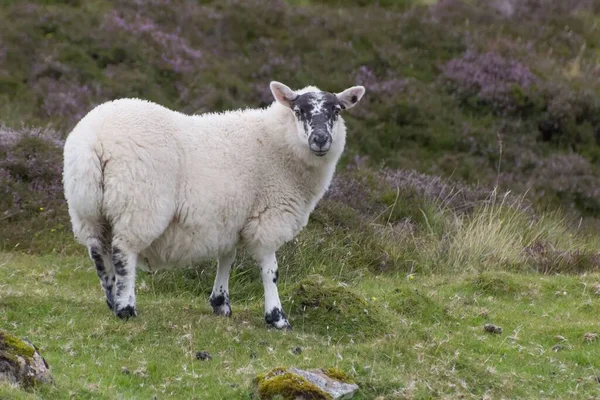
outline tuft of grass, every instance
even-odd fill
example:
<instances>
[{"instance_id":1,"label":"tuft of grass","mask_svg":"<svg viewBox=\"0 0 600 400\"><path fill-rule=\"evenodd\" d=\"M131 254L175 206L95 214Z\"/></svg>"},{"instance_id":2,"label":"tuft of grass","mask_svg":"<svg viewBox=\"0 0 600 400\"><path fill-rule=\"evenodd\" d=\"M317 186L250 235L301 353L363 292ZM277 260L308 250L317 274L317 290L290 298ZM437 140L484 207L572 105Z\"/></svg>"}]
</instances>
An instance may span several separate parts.
<instances>
[{"instance_id":1,"label":"tuft of grass","mask_svg":"<svg viewBox=\"0 0 600 400\"><path fill-rule=\"evenodd\" d=\"M386 298L390 309L399 314L404 318L416 318L433 323L441 321L448 317L444 308L434 300L420 290L408 284L404 284L394 289L391 295Z\"/></svg>"},{"instance_id":2,"label":"tuft of grass","mask_svg":"<svg viewBox=\"0 0 600 400\"><path fill-rule=\"evenodd\" d=\"M360 341L373 338L388 333L390 328L378 309L344 285L338 284L319 276L315 276L304 279L291 289L289 314L296 327L304 332L321 335L336 343L354 341Z\"/></svg>"}]
</instances>

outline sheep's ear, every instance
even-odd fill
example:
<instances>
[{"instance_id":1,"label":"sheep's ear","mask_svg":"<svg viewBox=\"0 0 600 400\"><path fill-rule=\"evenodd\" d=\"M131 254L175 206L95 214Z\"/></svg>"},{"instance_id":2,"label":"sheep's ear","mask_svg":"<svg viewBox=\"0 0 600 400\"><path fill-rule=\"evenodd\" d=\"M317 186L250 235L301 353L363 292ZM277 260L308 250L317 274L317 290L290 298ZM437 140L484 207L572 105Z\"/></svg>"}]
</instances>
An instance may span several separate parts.
<instances>
[{"instance_id":1,"label":"sheep's ear","mask_svg":"<svg viewBox=\"0 0 600 400\"><path fill-rule=\"evenodd\" d=\"M362 86L356 86L349 88L340 93L337 93L336 95L342 106L342 108L347 109L351 108L359 102L363 96L365 92L365 88Z\"/></svg>"},{"instance_id":2,"label":"sheep's ear","mask_svg":"<svg viewBox=\"0 0 600 400\"><path fill-rule=\"evenodd\" d=\"M270 88L275 99L279 103L291 109L291 102L299 96L287 86L281 83L273 80L270 84Z\"/></svg>"}]
</instances>

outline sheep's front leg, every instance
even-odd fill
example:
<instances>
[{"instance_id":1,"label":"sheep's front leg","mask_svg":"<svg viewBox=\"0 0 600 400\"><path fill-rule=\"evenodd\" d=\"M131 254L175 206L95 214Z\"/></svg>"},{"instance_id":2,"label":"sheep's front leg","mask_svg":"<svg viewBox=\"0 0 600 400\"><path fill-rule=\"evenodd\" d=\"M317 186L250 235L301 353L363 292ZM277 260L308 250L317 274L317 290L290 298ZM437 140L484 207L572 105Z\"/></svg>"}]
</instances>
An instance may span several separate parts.
<instances>
[{"instance_id":1,"label":"sheep's front leg","mask_svg":"<svg viewBox=\"0 0 600 400\"><path fill-rule=\"evenodd\" d=\"M277 288L278 272L278 266L275 253L273 252L258 259L258 261L261 271L265 295L265 319L266 323L280 329L292 329L282 308Z\"/></svg>"},{"instance_id":2,"label":"sheep's front leg","mask_svg":"<svg viewBox=\"0 0 600 400\"><path fill-rule=\"evenodd\" d=\"M116 281L116 286L113 311L120 319L128 319L137 316L135 293L135 282L136 270L137 254L126 250L118 246L113 246L113 254L112 256Z\"/></svg>"},{"instance_id":3,"label":"sheep's front leg","mask_svg":"<svg viewBox=\"0 0 600 400\"><path fill-rule=\"evenodd\" d=\"M235 249L230 252L220 257L218 261L218 268L212 292L209 300L213 310L214 314L226 316L231 316L231 309L229 299L229 292L228 285L231 268L236 256L236 251Z\"/></svg>"}]
</instances>

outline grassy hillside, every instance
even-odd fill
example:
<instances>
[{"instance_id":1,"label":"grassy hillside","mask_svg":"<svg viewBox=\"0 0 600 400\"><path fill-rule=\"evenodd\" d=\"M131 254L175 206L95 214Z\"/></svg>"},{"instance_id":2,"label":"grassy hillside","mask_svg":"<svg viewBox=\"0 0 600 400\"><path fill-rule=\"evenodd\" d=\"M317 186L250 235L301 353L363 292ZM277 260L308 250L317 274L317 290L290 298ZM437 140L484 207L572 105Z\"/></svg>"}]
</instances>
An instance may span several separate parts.
<instances>
[{"instance_id":1,"label":"grassy hillside","mask_svg":"<svg viewBox=\"0 0 600 400\"><path fill-rule=\"evenodd\" d=\"M561 206L577 215L596 216L600 213L598 164L600 135L598 3L588 0L468 1L446 0L430 5L408 0L381 0L378 6L363 0L336 2L265 0L235 1L170 1L47 0L35 2L5 1L0 4L0 120L12 127L54 125L62 136L95 104L116 97L139 96L185 112L201 112L268 104L271 100L267 82L275 78L297 88L311 83L335 92L356 83L367 86L367 97L348 119L352 134L346 161L360 155L373 167L406 168L489 186L496 182L499 158L498 139L504 143L500 184L523 193L542 205Z\"/></svg>"},{"instance_id":2,"label":"grassy hillside","mask_svg":"<svg viewBox=\"0 0 600 400\"><path fill-rule=\"evenodd\" d=\"M597 395L600 372L598 310L600 250L600 79L600 6L594 0L409 1L312 1L42 0L0 1L0 328L30 338L47 358L58 384L29 393L0 385L0 398L217 398L253 398L252 377L276 366L341 367L359 383L361 399L474 398L591 398ZM312 215L308 228L279 252L281 299L295 329L291 332L268 331L262 319L262 286L256 266L242 254L232 275L232 319L214 318L207 303L216 267L208 262L183 270L140 275L138 283L140 318L123 323L109 313L86 250L73 240L62 191L62 145L71 127L98 102L135 95L190 114L271 103L268 82L275 79L297 88L312 84L334 92L355 84L367 86L366 98L346 115L349 145L329 192ZM486 322L503 327L500 336L483 332ZM195 360L196 351L210 351L211 361Z\"/></svg>"}]
</instances>

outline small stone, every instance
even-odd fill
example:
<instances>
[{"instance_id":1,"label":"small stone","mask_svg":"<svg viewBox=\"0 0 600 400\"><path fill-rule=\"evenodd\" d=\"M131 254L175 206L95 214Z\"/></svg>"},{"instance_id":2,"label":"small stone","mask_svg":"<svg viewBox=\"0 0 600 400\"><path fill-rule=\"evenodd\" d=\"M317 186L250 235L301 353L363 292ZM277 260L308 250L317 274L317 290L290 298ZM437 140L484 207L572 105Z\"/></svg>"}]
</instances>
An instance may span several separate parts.
<instances>
[{"instance_id":1,"label":"small stone","mask_svg":"<svg viewBox=\"0 0 600 400\"><path fill-rule=\"evenodd\" d=\"M564 346L559 344L555 345L552 348L553 351L556 352L563 350Z\"/></svg>"},{"instance_id":2,"label":"small stone","mask_svg":"<svg viewBox=\"0 0 600 400\"><path fill-rule=\"evenodd\" d=\"M4 332L0 331L0 381L6 381L13 384L17 384L23 387L28 388L40 383L53 383L54 381L50 373L48 365L35 346L26 339L22 339Z\"/></svg>"},{"instance_id":3,"label":"small stone","mask_svg":"<svg viewBox=\"0 0 600 400\"><path fill-rule=\"evenodd\" d=\"M212 358L209 352L207 351L200 351L196 353L196 357L197 359L202 361L211 360Z\"/></svg>"},{"instance_id":4,"label":"small stone","mask_svg":"<svg viewBox=\"0 0 600 400\"><path fill-rule=\"evenodd\" d=\"M503 330L501 327L489 323L484 325L484 331L494 334L501 334Z\"/></svg>"},{"instance_id":5,"label":"small stone","mask_svg":"<svg viewBox=\"0 0 600 400\"><path fill-rule=\"evenodd\" d=\"M298 346L294 348L293 351L294 354L298 355L302 353L302 348Z\"/></svg>"},{"instance_id":6,"label":"small stone","mask_svg":"<svg viewBox=\"0 0 600 400\"><path fill-rule=\"evenodd\" d=\"M479 312L479 316L483 318L487 318L489 313L487 309L482 309L480 313Z\"/></svg>"},{"instance_id":7,"label":"small stone","mask_svg":"<svg viewBox=\"0 0 600 400\"><path fill-rule=\"evenodd\" d=\"M594 333L589 333L589 332L584 334L584 338L585 342L590 343L596 340L598 336L598 334Z\"/></svg>"},{"instance_id":8,"label":"small stone","mask_svg":"<svg viewBox=\"0 0 600 400\"><path fill-rule=\"evenodd\" d=\"M131 373L129 369L126 367L122 367L121 370L122 373L126 375L129 375Z\"/></svg>"},{"instance_id":9,"label":"small stone","mask_svg":"<svg viewBox=\"0 0 600 400\"><path fill-rule=\"evenodd\" d=\"M594 288L594 292L596 295L600 295L600 283L597 283L592 286L593 290Z\"/></svg>"},{"instance_id":10,"label":"small stone","mask_svg":"<svg viewBox=\"0 0 600 400\"><path fill-rule=\"evenodd\" d=\"M265 340L262 340L258 343L262 346L268 346L269 343Z\"/></svg>"}]
</instances>

